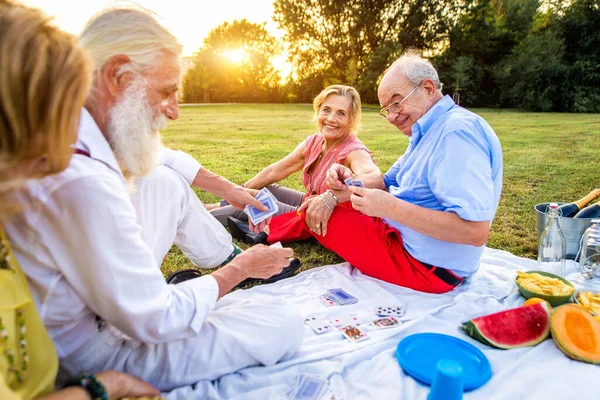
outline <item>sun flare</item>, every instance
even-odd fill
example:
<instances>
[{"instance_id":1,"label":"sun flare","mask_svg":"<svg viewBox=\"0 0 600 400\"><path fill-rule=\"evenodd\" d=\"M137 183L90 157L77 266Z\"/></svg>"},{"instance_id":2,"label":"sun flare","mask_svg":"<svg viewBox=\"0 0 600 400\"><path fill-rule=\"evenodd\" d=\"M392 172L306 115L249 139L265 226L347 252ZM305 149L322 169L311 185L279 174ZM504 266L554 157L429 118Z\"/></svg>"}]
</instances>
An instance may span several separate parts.
<instances>
[{"instance_id":1,"label":"sun flare","mask_svg":"<svg viewBox=\"0 0 600 400\"><path fill-rule=\"evenodd\" d=\"M239 49L231 50L224 51L223 54L227 57L233 62L237 64L240 64L246 60L246 55L244 49L240 48Z\"/></svg>"},{"instance_id":2,"label":"sun flare","mask_svg":"<svg viewBox=\"0 0 600 400\"><path fill-rule=\"evenodd\" d=\"M292 72L292 64L287 61L287 53L285 53L277 56L273 57L271 61L273 66L279 73L283 82L289 77Z\"/></svg>"}]
</instances>

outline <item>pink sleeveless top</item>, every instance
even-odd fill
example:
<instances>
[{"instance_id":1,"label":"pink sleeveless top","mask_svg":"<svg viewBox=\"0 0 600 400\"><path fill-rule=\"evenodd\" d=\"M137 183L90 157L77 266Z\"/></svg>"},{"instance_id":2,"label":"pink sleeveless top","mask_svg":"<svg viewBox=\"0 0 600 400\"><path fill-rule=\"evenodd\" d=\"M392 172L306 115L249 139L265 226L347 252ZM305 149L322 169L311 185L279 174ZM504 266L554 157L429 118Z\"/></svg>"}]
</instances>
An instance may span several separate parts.
<instances>
[{"instance_id":1,"label":"pink sleeveless top","mask_svg":"<svg viewBox=\"0 0 600 400\"><path fill-rule=\"evenodd\" d=\"M342 164L351 151L361 150L366 151L373 160L373 155L359 139L353 135L349 135L341 142L332 147L324 154L323 158L310 176L308 173L309 168L318 158L322 150L322 146L324 142L324 138L321 133L315 133L306 139L306 149L304 152L305 159L303 169L302 181L307 191L308 196L321 194L328 189L326 182L326 173L333 163L337 163Z\"/></svg>"}]
</instances>

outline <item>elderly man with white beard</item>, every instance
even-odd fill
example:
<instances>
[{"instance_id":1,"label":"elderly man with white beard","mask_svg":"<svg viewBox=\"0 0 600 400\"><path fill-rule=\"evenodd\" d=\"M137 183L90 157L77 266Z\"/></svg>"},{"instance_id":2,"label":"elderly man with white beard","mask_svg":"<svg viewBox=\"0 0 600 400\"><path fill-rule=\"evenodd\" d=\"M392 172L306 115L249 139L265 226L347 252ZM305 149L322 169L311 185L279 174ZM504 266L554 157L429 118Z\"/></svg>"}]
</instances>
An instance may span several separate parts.
<instances>
[{"instance_id":1,"label":"elderly man with white beard","mask_svg":"<svg viewBox=\"0 0 600 400\"><path fill-rule=\"evenodd\" d=\"M206 379L212 380L247 366L273 364L294 354L304 336L302 318L295 309L276 299L254 297L243 301L217 300L248 277L268 278L288 264L293 250L256 245L233 258L235 254L230 235L204 208L189 186L189 182L205 180L205 186L222 188L234 202L247 202L245 192L227 189L235 186L201 167L189 155L164 149L164 166L155 167L160 157L161 147L159 129L178 117L176 94L178 88L180 44L148 11L136 8L111 8L91 18L79 39L95 63L94 85L81 116L75 154L65 172L28 184L16 200L24 207L5 226L17 258L28 277L38 310L55 343L60 360L59 384L77 373L115 369L139 376L164 391ZM234 258L215 272L174 285L167 285L158 268L173 242L197 265L211 268ZM130 198L127 180L135 183L136 193Z\"/></svg>"}]
</instances>

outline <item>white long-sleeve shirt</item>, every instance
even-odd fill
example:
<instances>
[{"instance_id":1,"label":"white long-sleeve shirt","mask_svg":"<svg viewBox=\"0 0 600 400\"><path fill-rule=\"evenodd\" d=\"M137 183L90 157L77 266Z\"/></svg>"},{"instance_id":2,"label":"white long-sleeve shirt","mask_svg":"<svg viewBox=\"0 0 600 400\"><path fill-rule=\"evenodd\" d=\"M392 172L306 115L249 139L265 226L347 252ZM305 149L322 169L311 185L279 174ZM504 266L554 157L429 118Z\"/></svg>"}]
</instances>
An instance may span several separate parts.
<instances>
[{"instance_id":1,"label":"white long-sleeve shirt","mask_svg":"<svg viewBox=\"0 0 600 400\"><path fill-rule=\"evenodd\" d=\"M83 109L79 130L79 140L76 147L89 153L91 157L75 154L68 168L60 174L29 182L25 189L17 194L19 203L26 208L4 226L20 265L27 274L39 312L55 343L59 356L64 358L79 348L97 332L95 319L98 315L132 338L151 343L161 343L188 337L196 334L216 303L219 289L216 280L209 275L176 285L167 285L152 252L142 238L140 225L126 188L125 180L109 145L89 113ZM163 156L164 163L175 168L191 183L201 165L185 153L166 150Z\"/></svg>"}]
</instances>

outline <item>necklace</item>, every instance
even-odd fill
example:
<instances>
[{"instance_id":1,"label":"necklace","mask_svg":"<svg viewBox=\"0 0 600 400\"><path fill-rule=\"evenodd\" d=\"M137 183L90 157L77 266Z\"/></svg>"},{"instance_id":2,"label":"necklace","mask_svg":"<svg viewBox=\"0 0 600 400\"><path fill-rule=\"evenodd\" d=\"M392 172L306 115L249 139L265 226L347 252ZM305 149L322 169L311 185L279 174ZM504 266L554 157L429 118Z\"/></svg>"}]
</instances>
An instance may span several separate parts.
<instances>
[{"instance_id":1,"label":"necklace","mask_svg":"<svg viewBox=\"0 0 600 400\"><path fill-rule=\"evenodd\" d=\"M21 356L21 365L19 369L16 364L15 350L8 349L8 333L0 317L0 340L4 348L4 355L8 363L8 371L14 373L18 382L23 383L26 377L29 361L27 347L27 343L25 337L26 330L23 312L21 309L16 309L16 322L19 328L19 332L18 349Z\"/></svg>"},{"instance_id":2,"label":"necklace","mask_svg":"<svg viewBox=\"0 0 600 400\"><path fill-rule=\"evenodd\" d=\"M17 367L16 356L16 351L9 348L8 338L9 338L8 332L1 318L0 319L0 344L3 348L3 352L8 364L8 372L14 374L18 382L21 383L26 379L29 362L27 343L25 336L26 332L25 319L24 314L22 309L16 309L16 324L18 327L18 351L21 357L20 369ZM14 272L14 269L11 265L10 249L8 245L5 241L6 240L3 236L0 240L0 269L6 269Z\"/></svg>"}]
</instances>

